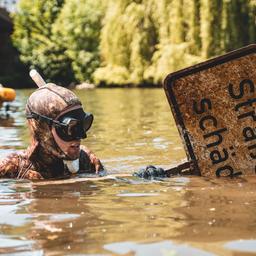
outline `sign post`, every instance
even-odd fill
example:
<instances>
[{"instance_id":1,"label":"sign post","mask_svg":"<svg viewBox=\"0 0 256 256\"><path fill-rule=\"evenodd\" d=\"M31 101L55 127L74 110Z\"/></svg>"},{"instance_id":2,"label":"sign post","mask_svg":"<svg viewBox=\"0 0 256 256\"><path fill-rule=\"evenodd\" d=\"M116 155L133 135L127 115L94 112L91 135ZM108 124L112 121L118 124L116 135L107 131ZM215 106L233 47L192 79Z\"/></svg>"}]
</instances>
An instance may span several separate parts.
<instances>
[{"instance_id":1,"label":"sign post","mask_svg":"<svg viewBox=\"0 0 256 256\"><path fill-rule=\"evenodd\" d=\"M221 176L256 175L256 114L255 110L256 104L256 45L250 45L248 46L183 70L168 75L164 83L164 88L186 151L187 157L194 162L196 171L203 176Z\"/></svg>"}]
</instances>

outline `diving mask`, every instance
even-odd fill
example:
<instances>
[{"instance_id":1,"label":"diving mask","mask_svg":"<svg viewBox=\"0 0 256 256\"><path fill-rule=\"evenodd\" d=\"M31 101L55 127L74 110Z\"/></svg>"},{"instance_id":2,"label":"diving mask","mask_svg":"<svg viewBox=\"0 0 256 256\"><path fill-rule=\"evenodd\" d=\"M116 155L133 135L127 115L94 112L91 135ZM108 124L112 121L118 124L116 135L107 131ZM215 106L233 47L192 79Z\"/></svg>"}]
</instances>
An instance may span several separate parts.
<instances>
[{"instance_id":1,"label":"diving mask","mask_svg":"<svg viewBox=\"0 0 256 256\"><path fill-rule=\"evenodd\" d=\"M76 115L78 113L72 114L72 112L67 113L58 119L58 122L62 123L61 124L61 126L55 126L55 129L57 134L61 139L65 141L69 141L86 138L86 133L90 128L92 124L93 120L93 115L90 113L86 113L82 111L83 113L82 112L78 118Z\"/></svg>"},{"instance_id":2,"label":"diving mask","mask_svg":"<svg viewBox=\"0 0 256 256\"><path fill-rule=\"evenodd\" d=\"M54 119L48 117L40 114L33 111L30 111L30 115L27 115L27 119L33 119L45 122L49 125L55 127L56 132L59 137L64 141L69 141L82 139L86 138L86 132L88 131L92 124L93 120L93 114L84 112L82 108L78 108L78 109L73 110L62 115Z\"/></svg>"}]
</instances>

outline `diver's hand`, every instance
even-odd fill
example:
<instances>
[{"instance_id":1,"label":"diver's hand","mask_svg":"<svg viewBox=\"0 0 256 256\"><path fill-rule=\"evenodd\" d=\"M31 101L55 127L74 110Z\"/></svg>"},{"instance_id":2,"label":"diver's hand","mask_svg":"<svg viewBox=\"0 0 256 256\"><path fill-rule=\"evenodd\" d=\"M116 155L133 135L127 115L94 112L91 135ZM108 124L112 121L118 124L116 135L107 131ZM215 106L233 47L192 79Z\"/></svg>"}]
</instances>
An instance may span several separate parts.
<instances>
[{"instance_id":1,"label":"diver's hand","mask_svg":"<svg viewBox=\"0 0 256 256\"><path fill-rule=\"evenodd\" d=\"M99 159L94 153L90 152L90 154L88 155L90 159L91 164L94 165L95 170L96 174L98 174L100 170L104 169L102 164L101 163Z\"/></svg>"},{"instance_id":2,"label":"diver's hand","mask_svg":"<svg viewBox=\"0 0 256 256\"><path fill-rule=\"evenodd\" d=\"M196 173L195 165L193 161L189 161L191 162L185 162L179 165L166 170L165 170L162 168L157 167L150 165L145 168L140 169L140 170L133 173L133 177L134 176L146 179L151 179L160 178L171 177L177 175L198 175L197 171Z\"/></svg>"},{"instance_id":3,"label":"diver's hand","mask_svg":"<svg viewBox=\"0 0 256 256\"><path fill-rule=\"evenodd\" d=\"M133 177L134 176L141 178L148 179L163 178L167 177L165 170L162 168L157 167L150 165L145 168L142 168L138 171L133 173Z\"/></svg>"},{"instance_id":4,"label":"diver's hand","mask_svg":"<svg viewBox=\"0 0 256 256\"><path fill-rule=\"evenodd\" d=\"M29 169L23 177L22 175L22 178L32 180L39 180L44 179L40 173L36 171L30 170Z\"/></svg>"}]
</instances>

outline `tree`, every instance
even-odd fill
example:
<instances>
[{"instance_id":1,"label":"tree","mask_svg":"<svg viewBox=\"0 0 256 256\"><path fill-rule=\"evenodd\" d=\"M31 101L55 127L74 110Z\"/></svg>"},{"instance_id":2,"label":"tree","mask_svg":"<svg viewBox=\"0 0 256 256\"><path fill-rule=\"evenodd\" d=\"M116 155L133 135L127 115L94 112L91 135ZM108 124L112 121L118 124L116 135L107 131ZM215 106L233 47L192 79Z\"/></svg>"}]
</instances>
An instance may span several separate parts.
<instances>
[{"instance_id":1,"label":"tree","mask_svg":"<svg viewBox=\"0 0 256 256\"><path fill-rule=\"evenodd\" d=\"M53 25L53 32L55 41L59 41L60 48L65 49L65 54L70 60L72 69L76 79L80 82L83 81L92 81L92 75L95 70L100 64L99 49L99 44L102 18L105 7L104 5L105 1L99 0L68 0L64 5L57 20Z\"/></svg>"},{"instance_id":2,"label":"tree","mask_svg":"<svg viewBox=\"0 0 256 256\"><path fill-rule=\"evenodd\" d=\"M58 83L69 84L73 79L72 69L70 67L71 64L68 57L64 54L64 50L59 42L59 38L53 36L52 28L57 19L64 2L64 0L20 0L17 13L14 16L14 27L13 40L14 44L18 49L20 53L20 57L23 62L30 65L32 67L39 69L47 79Z\"/></svg>"},{"instance_id":3,"label":"tree","mask_svg":"<svg viewBox=\"0 0 256 256\"><path fill-rule=\"evenodd\" d=\"M130 84L141 84L145 82L144 72L150 64L155 48L157 38L155 25L153 21L152 14L153 7L148 3L153 1L148 1L114 0L110 0L105 18L101 36L101 54L103 62L103 67L97 69L94 75L96 82L102 82L108 84L117 84L121 85Z\"/></svg>"},{"instance_id":4,"label":"tree","mask_svg":"<svg viewBox=\"0 0 256 256\"><path fill-rule=\"evenodd\" d=\"M193 0L191 6L191 12L189 15L190 19L189 30L189 35L191 42L191 52L198 55L199 53L200 55L201 45L200 28L200 0Z\"/></svg>"},{"instance_id":5,"label":"tree","mask_svg":"<svg viewBox=\"0 0 256 256\"><path fill-rule=\"evenodd\" d=\"M154 15L154 22L156 25L158 38L158 42L155 46L155 50L150 65L145 72L145 77L154 84L161 84L163 80L169 73L177 70L197 63L202 60L200 53L201 42L199 38L201 33L195 34L199 30L200 24L193 21L198 17L195 18L199 11L199 6L194 7L193 2L191 5L191 0L171 1L173 0L155 0ZM184 17L192 17L189 21Z\"/></svg>"},{"instance_id":6,"label":"tree","mask_svg":"<svg viewBox=\"0 0 256 256\"><path fill-rule=\"evenodd\" d=\"M202 50L202 54L203 58L208 58L219 54L222 53L221 48L221 36L222 30L221 32L222 22L222 17L221 15L223 6L222 4L223 0L217 0L213 1L209 0L201 0L201 30Z\"/></svg>"}]
</instances>

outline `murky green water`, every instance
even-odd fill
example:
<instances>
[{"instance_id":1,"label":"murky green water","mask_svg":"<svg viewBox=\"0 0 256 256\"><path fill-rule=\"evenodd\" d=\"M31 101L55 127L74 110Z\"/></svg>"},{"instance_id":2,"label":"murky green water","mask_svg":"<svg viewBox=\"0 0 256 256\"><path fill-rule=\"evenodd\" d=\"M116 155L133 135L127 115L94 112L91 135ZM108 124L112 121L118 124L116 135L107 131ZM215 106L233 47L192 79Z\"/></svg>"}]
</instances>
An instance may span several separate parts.
<instances>
[{"instance_id":1,"label":"murky green water","mask_svg":"<svg viewBox=\"0 0 256 256\"><path fill-rule=\"evenodd\" d=\"M0 254L9 255L155 255L171 256L182 255L256 255L256 178L231 180L227 179L209 179L198 177L179 177L157 181L144 181L128 176L120 178L58 184L50 183L41 185L28 181L0 180ZM164 94L161 89L99 89L78 92L87 110L94 113L95 122L84 143L96 152L111 174L130 173L149 164L165 167L172 166L183 160L185 155ZM4 157L15 149L24 149L29 143L29 134L25 122L23 110L12 115L13 119L1 122L0 133L0 156ZM32 91L19 91L16 104L23 108L27 97Z\"/></svg>"}]
</instances>

